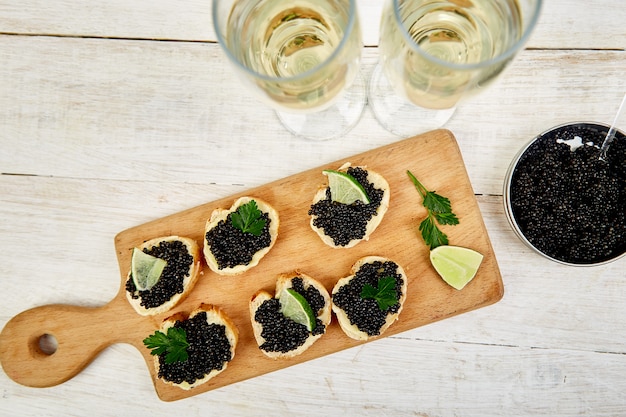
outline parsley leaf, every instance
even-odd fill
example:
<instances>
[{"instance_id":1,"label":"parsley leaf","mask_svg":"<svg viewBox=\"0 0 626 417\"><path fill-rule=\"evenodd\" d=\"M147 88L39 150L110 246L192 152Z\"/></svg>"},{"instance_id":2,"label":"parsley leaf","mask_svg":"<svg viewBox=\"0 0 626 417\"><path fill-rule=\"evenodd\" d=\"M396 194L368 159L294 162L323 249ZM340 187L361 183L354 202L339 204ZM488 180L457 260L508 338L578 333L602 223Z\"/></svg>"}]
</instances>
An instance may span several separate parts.
<instances>
[{"instance_id":1,"label":"parsley leaf","mask_svg":"<svg viewBox=\"0 0 626 417\"><path fill-rule=\"evenodd\" d=\"M424 200L423 205L428 209L435 213L447 213L451 212L451 204L448 198L444 197L440 195L430 191L426 191L425 195L422 195Z\"/></svg>"},{"instance_id":2,"label":"parsley leaf","mask_svg":"<svg viewBox=\"0 0 626 417\"><path fill-rule=\"evenodd\" d=\"M166 352L165 363L170 364L178 361L183 362L188 359L187 349L189 345L187 341L185 330L183 328L169 327L166 334L160 331L155 331L155 333L143 340L144 345L149 349L152 349L151 354L154 355L160 355Z\"/></svg>"},{"instance_id":3,"label":"parsley leaf","mask_svg":"<svg viewBox=\"0 0 626 417\"><path fill-rule=\"evenodd\" d=\"M235 212L231 213L231 222L234 227L240 230L244 233L250 233L256 236L260 236L266 224L266 220L261 217L262 213L257 206L256 201L252 200L247 203L240 206L238 208Z\"/></svg>"},{"instance_id":4,"label":"parsley leaf","mask_svg":"<svg viewBox=\"0 0 626 417\"><path fill-rule=\"evenodd\" d=\"M458 219L454 213L450 212L451 213L434 213L434 215L438 223L442 225L455 225L459 223Z\"/></svg>"},{"instance_id":5,"label":"parsley leaf","mask_svg":"<svg viewBox=\"0 0 626 417\"><path fill-rule=\"evenodd\" d=\"M361 298L366 299L375 299L381 311L384 311L398 303L398 295L396 289L396 280L392 277L383 277L378 280L377 288L369 284L364 285L361 292Z\"/></svg>"},{"instance_id":6,"label":"parsley leaf","mask_svg":"<svg viewBox=\"0 0 626 417\"><path fill-rule=\"evenodd\" d=\"M438 246L447 245L449 242L446 234L444 233L438 228L433 220L433 217L430 213L427 218L423 220L420 224L419 229L426 243L433 249Z\"/></svg>"},{"instance_id":7,"label":"parsley leaf","mask_svg":"<svg viewBox=\"0 0 626 417\"><path fill-rule=\"evenodd\" d=\"M420 223L419 229L425 242L431 250L439 246L448 245L448 237L437 226L437 222L441 225L455 225L459 223L458 217L452 212L450 200L432 191L428 191L417 179L410 171L406 171L408 175L423 199L423 206L427 209L428 213L427 218Z\"/></svg>"}]
</instances>

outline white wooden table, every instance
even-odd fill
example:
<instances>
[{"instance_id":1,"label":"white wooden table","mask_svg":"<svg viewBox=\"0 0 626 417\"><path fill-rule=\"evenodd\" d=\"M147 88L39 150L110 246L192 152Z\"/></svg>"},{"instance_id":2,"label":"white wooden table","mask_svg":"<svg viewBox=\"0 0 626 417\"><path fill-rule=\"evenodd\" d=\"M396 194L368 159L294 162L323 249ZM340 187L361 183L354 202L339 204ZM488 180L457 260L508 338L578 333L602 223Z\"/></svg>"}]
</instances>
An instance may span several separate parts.
<instances>
[{"instance_id":1,"label":"white wooden table","mask_svg":"<svg viewBox=\"0 0 626 417\"><path fill-rule=\"evenodd\" d=\"M272 112L243 90L216 42L211 26L210 1L124 0L93 2L74 0L0 0L0 326L25 309L51 303L98 306L112 299L119 287L119 272L113 244L114 234L136 225L398 140L379 126L369 111L347 136L322 145L293 138L282 127ZM626 258L599 268L571 268L548 261L526 248L513 234L503 214L502 181L511 158L534 135L562 122L580 120L610 123L626 87L626 8L621 0L547 0L540 22L526 49L493 87L461 107L447 126L457 137L506 284L504 298L494 305L277 372L173 403L158 400L144 362L135 347L113 344L76 377L59 386L38 389L20 386L0 371L0 416L102 415L201 416L301 415L534 416L614 416L626 414ZM368 75L376 61L380 0L359 0L364 39L363 72Z\"/></svg>"}]
</instances>

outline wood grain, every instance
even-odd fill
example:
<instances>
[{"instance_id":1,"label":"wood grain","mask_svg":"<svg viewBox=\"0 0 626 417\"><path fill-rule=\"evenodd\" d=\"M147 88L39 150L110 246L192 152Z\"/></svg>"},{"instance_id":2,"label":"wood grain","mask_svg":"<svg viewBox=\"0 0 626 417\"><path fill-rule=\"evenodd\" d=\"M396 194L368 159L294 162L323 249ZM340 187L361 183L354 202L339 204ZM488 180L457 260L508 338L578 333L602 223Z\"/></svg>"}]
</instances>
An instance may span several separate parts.
<instances>
[{"instance_id":1,"label":"wood grain","mask_svg":"<svg viewBox=\"0 0 626 417\"><path fill-rule=\"evenodd\" d=\"M494 303L503 296L503 285L496 260L454 136L447 130L438 130L291 176L263 186L205 204L123 231L116 236L115 243L120 268L121 284L117 296L106 307L91 309L54 306L39 307L20 314L9 322L0 336L0 359L8 375L20 383L33 386L49 386L63 382L76 374L107 345L121 341L137 346L146 361L159 397L167 401L179 399L271 372L361 344L344 335L336 323L330 325L326 334L306 352L296 358L282 361L269 359L260 352L253 337L248 310L248 300L259 289L273 290L277 274L299 270L319 280L330 290L338 279L349 274L351 265L365 255L381 255L392 259L404 268L409 278L406 304L399 320L383 336L394 334ZM151 238L175 234L192 238L201 243L206 220L215 208L227 207L242 194L262 198L278 210L280 217L279 237L274 247L258 266L237 277L218 276L205 266L202 277L188 298L175 309L156 317L138 316L126 301L124 284L129 265L132 248ZM225 373L188 392L166 384L157 378L149 351L143 347L142 340L155 330L163 319L178 311L191 311L201 303L214 304L222 308L238 326L240 337L235 357ZM388 180L391 190L390 209L370 240L349 249L335 249L325 246L309 226L308 208L317 189L325 183L321 169L338 167L345 162L366 166L382 174ZM430 266L427 249L417 234L417 226L424 213L419 195L405 175L408 168L428 187L450 198L461 225L447 229L451 243L473 248L484 254L485 258L475 279L462 291L455 290L444 283ZM54 355L44 355L37 349L35 340L44 333L54 334L60 345Z\"/></svg>"},{"instance_id":2,"label":"wood grain","mask_svg":"<svg viewBox=\"0 0 626 417\"><path fill-rule=\"evenodd\" d=\"M581 269L555 264L533 253L514 236L502 211L502 179L512 157L532 136L557 124L583 119L610 123L626 87L626 11L621 0L546 0L538 27L523 51L497 83L460 108L446 127L455 134L507 288L503 299L494 305L179 401L159 402L144 359L135 347L121 342L104 349L91 364L68 382L48 388L30 388L16 383L0 371L0 416L114 415L197 416L210 414L236 417L263 416L405 415L420 416L574 416L615 417L626 411L626 346L625 259L599 267ZM32 306L63 303L85 307L100 307L115 297L120 282L112 237L119 231L395 141L366 110L359 124L343 138L320 146L290 137L269 109L261 107L233 75L210 30L210 2L195 0L114 0L99 3L70 0L4 0L0 2L0 173L0 281L3 295L0 311L0 326ZM365 45L377 45L382 0L359 0ZM366 78L378 58L377 47L366 47L361 68Z\"/></svg>"},{"instance_id":3,"label":"wood grain","mask_svg":"<svg viewBox=\"0 0 626 417\"><path fill-rule=\"evenodd\" d=\"M218 46L214 44L160 42L42 37L0 36L0 48L8 57L0 68L0 107L5 128L0 131L0 140L7 152L0 152L0 168L7 173L76 178L229 184L258 186L340 158L380 147L399 139L382 128L367 109L358 125L345 136L320 147L316 142L295 139L280 123L274 113L241 84ZM561 51L525 50L493 87L460 106L446 128L454 132L464 157L469 176L477 194L501 194L504 173L515 153L535 135L555 125L575 120L589 120L610 123L626 88L626 51ZM363 50L362 74L366 78L379 58L375 47Z\"/></svg>"},{"instance_id":4,"label":"wood grain","mask_svg":"<svg viewBox=\"0 0 626 417\"><path fill-rule=\"evenodd\" d=\"M0 33L67 35L78 37L108 37L133 39L203 41L217 41L212 26L211 4L201 0L184 0L173 2L166 0L136 0L132 2L113 0L93 4L75 0L52 2L45 0L30 0L26 2L7 1L0 5L2 16L0 23ZM537 29L527 45L534 48L561 48L576 49L589 48L624 49L626 11L619 0L550 0L544 2L542 13ZM378 45L380 17L384 0L359 0L357 5L360 13L363 42L368 46ZM598 29L597 21L602 21L602 30Z\"/></svg>"}]
</instances>

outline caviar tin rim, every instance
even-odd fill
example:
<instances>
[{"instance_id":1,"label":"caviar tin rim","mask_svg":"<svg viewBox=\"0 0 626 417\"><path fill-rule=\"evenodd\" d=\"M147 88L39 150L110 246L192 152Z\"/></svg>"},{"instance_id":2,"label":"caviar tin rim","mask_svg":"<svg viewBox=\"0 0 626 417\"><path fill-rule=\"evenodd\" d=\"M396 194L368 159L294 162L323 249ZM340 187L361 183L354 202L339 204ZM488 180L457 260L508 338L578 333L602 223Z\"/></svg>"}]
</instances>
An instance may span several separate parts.
<instances>
[{"instance_id":1,"label":"caviar tin rim","mask_svg":"<svg viewBox=\"0 0 626 417\"><path fill-rule=\"evenodd\" d=\"M577 125L593 125L603 127L610 129L610 125L598 122L578 121L576 122L569 122L554 126L537 135L519 150L512 160L506 172L503 187L503 197L504 211L509 224L519 239L527 246L535 252L548 259L563 265L581 267L588 267L599 266L611 263L626 256L626 251L609 259L603 261L590 263L573 263L554 258L544 253L536 247L527 239L522 231L519 227L514 217L510 199L511 183L513 174L521 158L534 143L545 135L554 131L568 126ZM624 134L620 129L616 129L619 133Z\"/></svg>"}]
</instances>

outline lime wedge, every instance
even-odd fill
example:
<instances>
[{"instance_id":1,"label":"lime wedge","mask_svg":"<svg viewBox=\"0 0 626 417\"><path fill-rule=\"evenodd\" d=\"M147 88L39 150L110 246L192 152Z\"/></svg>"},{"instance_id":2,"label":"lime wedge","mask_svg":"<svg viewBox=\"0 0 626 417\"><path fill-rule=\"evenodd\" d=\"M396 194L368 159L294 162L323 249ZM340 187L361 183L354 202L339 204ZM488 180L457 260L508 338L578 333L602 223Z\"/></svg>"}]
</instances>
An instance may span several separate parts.
<instances>
[{"instance_id":1,"label":"lime wedge","mask_svg":"<svg viewBox=\"0 0 626 417\"><path fill-rule=\"evenodd\" d=\"M167 263L165 260L150 255L137 248L134 247L131 262L131 275L137 289L141 291L149 290L158 282Z\"/></svg>"},{"instance_id":2,"label":"lime wedge","mask_svg":"<svg viewBox=\"0 0 626 417\"><path fill-rule=\"evenodd\" d=\"M331 193L331 199L334 201L345 204L351 204L356 201L360 201L366 204L371 201L363 187L355 178L348 174L340 171L330 170L324 170L323 174L327 175L329 179L329 186Z\"/></svg>"},{"instance_id":3,"label":"lime wedge","mask_svg":"<svg viewBox=\"0 0 626 417\"><path fill-rule=\"evenodd\" d=\"M483 259L483 255L471 249L455 246L444 245L437 247L430 252L430 259L432 264L443 280L456 289L460 290L473 279Z\"/></svg>"},{"instance_id":4,"label":"lime wedge","mask_svg":"<svg viewBox=\"0 0 626 417\"><path fill-rule=\"evenodd\" d=\"M287 288L282 291L279 297L280 311L284 316L298 323L306 326L310 333L316 325L316 317L306 299L300 294L291 288Z\"/></svg>"}]
</instances>

